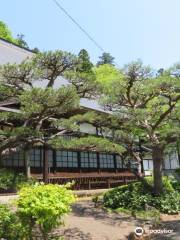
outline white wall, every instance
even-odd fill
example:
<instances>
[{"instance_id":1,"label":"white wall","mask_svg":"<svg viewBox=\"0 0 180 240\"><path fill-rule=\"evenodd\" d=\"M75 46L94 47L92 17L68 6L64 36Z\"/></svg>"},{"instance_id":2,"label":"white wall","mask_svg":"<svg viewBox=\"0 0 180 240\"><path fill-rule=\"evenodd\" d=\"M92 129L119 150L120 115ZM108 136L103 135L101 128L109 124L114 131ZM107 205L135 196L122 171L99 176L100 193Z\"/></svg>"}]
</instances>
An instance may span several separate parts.
<instances>
[{"instance_id":1,"label":"white wall","mask_svg":"<svg viewBox=\"0 0 180 240\"><path fill-rule=\"evenodd\" d=\"M175 169L180 167L179 162L178 156L177 152L173 152L166 154L166 155L164 163L164 168L167 169Z\"/></svg>"},{"instance_id":2,"label":"white wall","mask_svg":"<svg viewBox=\"0 0 180 240\"><path fill-rule=\"evenodd\" d=\"M82 133L95 134L96 134L96 128L90 124L86 123L84 123L80 125L80 130Z\"/></svg>"},{"instance_id":3,"label":"white wall","mask_svg":"<svg viewBox=\"0 0 180 240\"><path fill-rule=\"evenodd\" d=\"M164 162L164 166L162 167L166 170L175 170L175 169L180 167L178 156L178 154L175 150L174 152L168 153L165 155ZM145 156L143 161L144 167L144 169L148 171L148 170L152 170L153 168L153 163L151 156Z\"/></svg>"}]
</instances>

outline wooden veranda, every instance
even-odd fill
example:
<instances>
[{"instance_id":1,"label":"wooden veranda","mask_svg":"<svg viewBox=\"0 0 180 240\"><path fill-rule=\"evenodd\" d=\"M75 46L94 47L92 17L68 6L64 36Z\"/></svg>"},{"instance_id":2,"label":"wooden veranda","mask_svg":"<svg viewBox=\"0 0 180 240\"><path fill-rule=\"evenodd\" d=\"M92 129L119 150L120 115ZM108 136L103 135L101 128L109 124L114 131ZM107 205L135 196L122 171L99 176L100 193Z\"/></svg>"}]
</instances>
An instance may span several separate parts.
<instances>
[{"instance_id":1,"label":"wooden veranda","mask_svg":"<svg viewBox=\"0 0 180 240\"><path fill-rule=\"evenodd\" d=\"M63 184L70 183L68 182L74 183L72 187L72 188L77 190L84 189L109 188L114 187L132 182L137 181L137 180L136 176L132 173L128 172L115 173L103 172L99 173L95 172L87 173L76 173L62 172L60 173L50 173L48 176L48 183L59 184ZM41 174L32 174L32 176L40 182L43 181L43 175Z\"/></svg>"}]
</instances>

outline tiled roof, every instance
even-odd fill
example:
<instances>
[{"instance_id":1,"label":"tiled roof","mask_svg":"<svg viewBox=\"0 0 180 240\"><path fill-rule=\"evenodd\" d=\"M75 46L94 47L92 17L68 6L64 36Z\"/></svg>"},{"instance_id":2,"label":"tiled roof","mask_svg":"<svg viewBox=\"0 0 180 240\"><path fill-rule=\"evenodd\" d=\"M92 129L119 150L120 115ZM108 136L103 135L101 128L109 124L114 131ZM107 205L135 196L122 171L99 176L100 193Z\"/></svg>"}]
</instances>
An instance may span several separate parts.
<instances>
[{"instance_id":1,"label":"tiled roof","mask_svg":"<svg viewBox=\"0 0 180 240\"><path fill-rule=\"evenodd\" d=\"M25 59L33 56L33 53L30 51L26 49L20 47L14 44L0 38L0 64L11 63L19 63L23 61Z\"/></svg>"},{"instance_id":2,"label":"tiled roof","mask_svg":"<svg viewBox=\"0 0 180 240\"><path fill-rule=\"evenodd\" d=\"M17 45L9 42L0 38L0 66L1 64L12 63L19 63L28 58L32 57L34 53L33 53L27 49L20 47ZM103 112L105 112L102 107L98 104L98 102L94 100L82 99L81 99L80 103L82 107ZM67 80L66 80L61 77L59 77L55 82L54 87L57 88L61 87L62 85L66 85L68 84ZM45 87L47 82L44 80L40 81L38 81L34 83L34 86L41 87Z\"/></svg>"}]
</instances>

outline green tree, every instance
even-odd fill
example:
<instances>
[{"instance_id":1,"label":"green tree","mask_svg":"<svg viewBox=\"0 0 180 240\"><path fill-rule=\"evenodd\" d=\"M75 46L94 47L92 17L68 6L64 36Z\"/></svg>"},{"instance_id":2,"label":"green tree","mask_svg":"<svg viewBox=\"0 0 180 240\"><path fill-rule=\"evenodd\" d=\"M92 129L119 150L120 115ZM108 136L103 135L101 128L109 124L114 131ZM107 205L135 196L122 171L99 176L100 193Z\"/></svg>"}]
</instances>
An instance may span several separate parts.
<instances>
[{"instance_id":1,"label":"green tree","mask_svg":"<svg viewBox=\"0 0 180 240\"><path fill-rule=\"evenodd\" d=\"M8 41L16 43L14 42L16 42L12 35L12 32L11 31L6 24L2 21L0 21L0 38L2 38Z\"/></svg>"},{"instance_id":2,"label":"green tree","mask_svg":"<svg viewBox=\"0 0 180 240\"><path fill-rule=\"evenodd\" d=\"M36 47L32 49L31 48L32 52L37 53L39 53L41 51Z\"/></svg>"},{"instance_id":3,"label":"green tree","mask_svg":"<svg viewBox=\"0 0 180 240\"><path fill-rule=\"evenodd\" d=\"M114 57L110 55L112 54L105 52L102 54L103 55L98 58L101 59L97 62L97 66L101 65L106 64L114 65Z\"/></svg>"},{"instance_id":4,"label":"green tree","mask_svg":"<svg viewBox=\"0 0 180 240\"><path fill-rule=\"evenodd\" d=\"M24 36L25 37L23 34L19 34L18 33L17 38L14 38L11 31L8 27L7 24L6 24L2 21L0 21L0 38L1 38L15 44L20 45L18 46L23 47L29 49L28 43L24 40ZM39 52L39 49L36 47L32 49L32 52L37 53Z\"/></svg>"},{"instance_id":5,"label":"green tree","mask_svg":"<svg viewBox=\"0 0 180 240\"><path fill-rule=\"evenodd\" d=\"M82 72L91 72L93 65L90 61L90 58L88 52L84 49L80 50L80 51L78 55L79 59L79 63L77 67L77 71Z\"/></svg>"},{"instance_id":6,"label":"green tree","mask_svg":"<svg viewBox=\"0 0 180 240\"><path fill-rule=\"evenodd\" d=\"M58 122L77 114L79 107L79 101L80 97L89 97L95 93L96 87L97 85L94 72L78 72L77 67L79 63L79 58L69 53L61 51L51 52L39 53L31 59L27 59L19 64L8 64L1 66L0 71L1 80L0 87L0 101L12 101L20 108L13 112L0 112L0 121L1 125L9 127L2 127L0 131L0 154L3 155L17 150L21 148L26 151L34 145L39 144L50 146L54 144L53 139L56 139L55 144L59 143L58 147L64 147L64 145L62 146L61 136L70 130L67 126L63 127ZM109 141L104 141L99 139L95 142L94 138L89 139L85 138L84 143L86 146L94 144L91 148L95 149L99 149L106 145L111 144L111 153L114 144ZM72 147L82 147L83 141L77 139L77 141L70 143ZM65 86L61 85L62 77L66 76L66 77L70 84ZM26 166L28 166L28 157L26 160ZM36 86L41 86L41 84L45 86L41 88ZM115 146L114 149L118 149L117 151L121 150ZM66 148L68 148L70 144L67 144ZM56 88L53 87L56 83ZM27 176L28 174L28 167L27 169Z\"/></svg>"},{"instance_id":7,"label":"green tree","mask_svg":"<svg viewBox=\"0 0 180 240\"><path fill-rule=\"evenodd\" d=\"M153 169L154 183L154 190L155 194L159 194L163 191L162 180L162 167L165 149L170 143L176 142L180 134L179 124L180 114L180 91L179 93L180 85L179 77L171 75L171 72L167 71L155 77L151 74L151 70L149 67L143 66L142 62L138 61L137 62L133 62L125 66L124 69L120 72L119 77L114 78L105 88L104 83L102 87L103 97L103 103L108 109L108 110L113 112L118 120L124 125L124 129L128 130L134 137L134 140L137 136L142 138L147 144L147 146L151 148L154 170Z\"/></svg>"},{"instance_id":8,"label":"green tree","mask_svg":"<svg viewBox=\"0 0 180 240\"><path fill-rule=\"evenodd\" d=\"M91 98L93 94L94 96L96 93L96 77L93 69L93 65L90 61L90 58L88 52L84 49L83 49L79 52L78 57L78 61L74 68L73 68L69 71L65 72L64 76L68 79L68 80L76 89L80 97L85 98L83 97Z\"/></svg>"},{"instance_id":9,"label":"green tree","mask_svg":"<svg viewBox=\"0 0 180 240\"><path fill-rule=\"evenodd\" d=\"M25 36L22 34L18 34L16 39L16 43L20 46L26 48L30 49L29 48L29 47L27 43L24 39Z\"/></svg>"},{"instance_id":10,"label":"green tree","mask_svg":"<svg viewBox=\"0 0 180 240\"><path fill-rule=\"evenodd\" d=\"M1 101L13 101L16 105L21 107L15 112L0 112L0 121L2 126L10 126L6 128L3 127L0 131L0 153L3 154L18 150L18 148L28 148L36 143L45 144L44 136L49 136L50 134L48 128L44 128L45 125L48 126L55 120L55 116L62 117L68 116L72 112L79 107L79 97L75 88L71 85L61 86L57 89L53 88L55 80L61 81L64 72L69 70L76 64L77 58L72 54L60 51L40 53L32 58L26 60L20 64L9 64L1 66L0 71L1 78L0 89ZM41 88L35 87L35 84L41 84L42 78L46 84L45 88ZM59 128L55 129L55 133L60 135L63 129Z\"/></svg>"}]
</instances>

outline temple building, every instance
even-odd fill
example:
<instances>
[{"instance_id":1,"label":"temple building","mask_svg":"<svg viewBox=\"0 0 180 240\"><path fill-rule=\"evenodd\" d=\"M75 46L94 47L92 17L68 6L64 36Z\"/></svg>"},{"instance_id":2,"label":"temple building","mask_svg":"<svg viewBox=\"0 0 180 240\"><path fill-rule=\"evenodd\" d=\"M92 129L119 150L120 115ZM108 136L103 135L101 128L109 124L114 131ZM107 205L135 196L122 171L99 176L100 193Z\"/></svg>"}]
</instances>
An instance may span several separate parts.
<instances>
[{"instance_id":1,"label":"temple building","mask_svg":"<svg viewBox=\"0 0 180 240\"><path fill-rule=\"evenodd\" d=\"M75 181L75 186L77 189L82 188L107 187L111 187L131 181L136 180L136 176L131 172L128 169L127 165L119 155L115 154L111 154L104 152L92 152L49 149L45 149L44 146L38 146L31 149L28 153L30 161L31 171L32 176L33 176L41 181L43 178L43 168L45 153L48 154L48 176L49 182L56 183L64 183L70 181ZM0 40L0 65L7 63L19 63L28 57L32 57L33 53L27 49L25 49L1 39ZM18 171L25 171L25 159L27 152L21 150L1 158L0 166L14 169ZM175 169L180 167L180 157L178 151L174 151L167 154L164 163L164 172L168 174L174 171ZM83 113L89 110L102 112L104 111L95 100L80 99L81 108ZM143 161L143 167L146 175L151 175L153 167L151 155L145 154ZM80 125L80 131L86 134L95 135L99 135L99 130L90 124L84 123ZM15 112L19 111L14 102L0 102L0 111ZM72 135L62 136L69 138L73 137ZM44 86L42 81L40 87ZM133 161L130 160L131 162L133 167ZM55 86L58 87L58 86L55 82ZM65 82L67 80L61 79Z\"/></svg>"}]
</instances>

